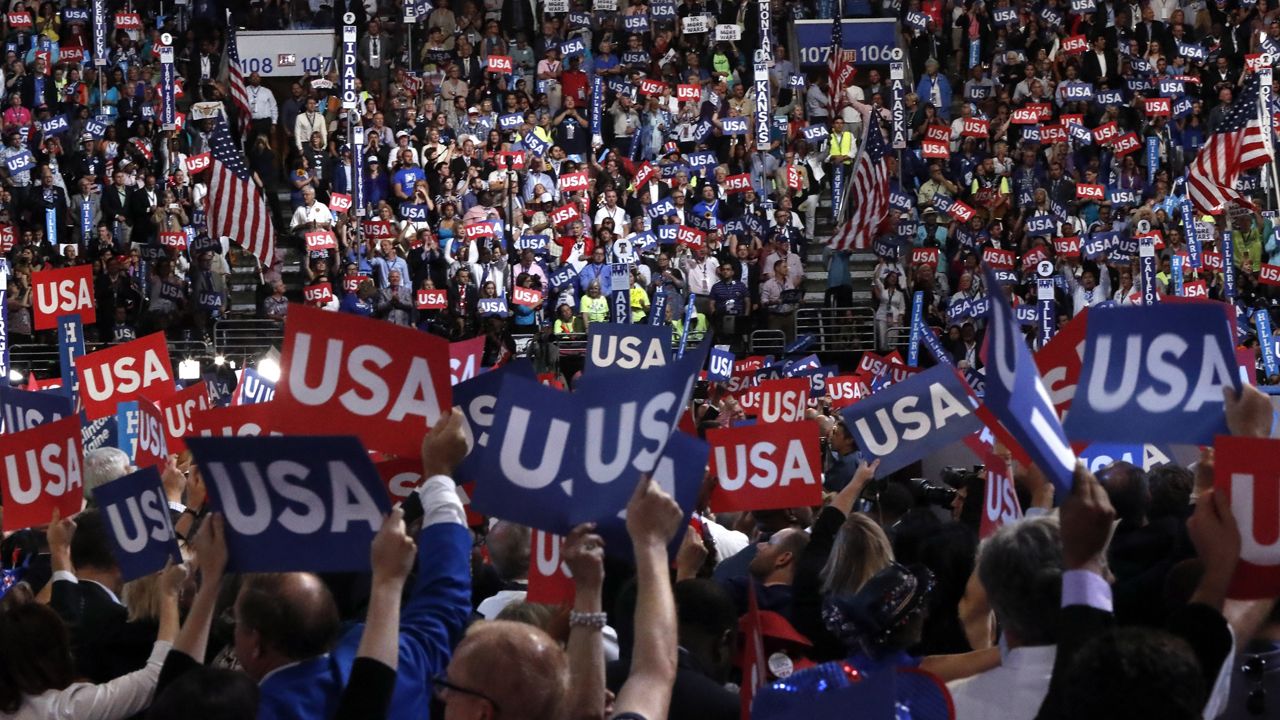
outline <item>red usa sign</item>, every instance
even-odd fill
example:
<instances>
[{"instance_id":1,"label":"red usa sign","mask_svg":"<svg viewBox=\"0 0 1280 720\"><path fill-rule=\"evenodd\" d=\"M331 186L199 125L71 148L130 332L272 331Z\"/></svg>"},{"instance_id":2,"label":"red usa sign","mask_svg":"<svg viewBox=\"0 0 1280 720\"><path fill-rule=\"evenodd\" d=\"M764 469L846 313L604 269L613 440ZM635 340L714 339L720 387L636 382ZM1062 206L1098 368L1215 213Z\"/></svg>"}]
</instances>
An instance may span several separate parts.
<instances>
[{"instance_id":1,"label":"red usa sign","mask_svg":"<svg viewBox=\"0 0 1280 720\"><path fill-rule=\"evenodd\" d=\"M831 402L831 408L838 409L846 407L870 395L869 380L864 372L853 375L831 377L826 380L827 395Z\"/></svg>"},{"instance_id":2,"label":"red usa sign","mask_svg":"<svg viewBox=\"0 0 1280 720\"><path fill-rule=\"evenodd\" d=\"M1209 299L1208 285L1204 280L1183 283L1183 296L1190 299Z\"/></svg>"},{"instance_id":3,"label":"red usa sign","mask_svg":"<svg viewBox=\"0 0 1280 720\"><path fill-rule=\"evenodd\" d=\"M84 47L62 47L59 51L59 62L68 63L81 63L85 55Z\"/></svg>"},{"instance_id":4,"label":"red usa sign","mask_svg":"<svg viewBox=\"0 0 1280 720\"><path fill-rule=\"evenodd\" d=\"M1039 121L1039 113L1031 106L1015 109L1011 114L1011 123L1016 124L1037 124Z\"/></svg>"},{"instance_id":5,"label":"red usa sign","mask_svg":"<svg viewBox=\"0 0 1280 720\"><path fill-rule=\"evenodd\" d=\"M811 385L807 378L788 378L764 381L740 394L738 399L744 414L750 417L757 417L761 423L794 422L803 419Z\"/></svg>"},{"instance_id":6,"label":"red usa sign","mask_svg":"<svg viewBox=\"0 0 1280 720\"><path fill-rule=\"evenodd\" d=\"M13 225L4 224L0 226L0 252L7 252L12 249L16 241L16 231Z\"/></svg>"},{"instance_id":7,"label":"red usa sign","mask_svg":"<svg viewBox=\"0 0 1280 720\"><path fill-rule=\"evenodd\" d=\"M637 188L643 187L651 180L658 176L659 171L648 162L644 162L636 171L634 181Z\"/></svg>"},{"instance_id":8,"label":"red usa sign","mask_svg":"<svg viewBox=\"0 0 1280 720\"><path fill-rule=\"evenodd\" d=\"M195 155L187 158L185 162L185 169L189 175L194 175L208 168L211 164L211 154L206 152Z\"/></svg>"},{"instance_id":9,"label":"red usa sign","mask_svg":"<svg viewBox=\"0 0 1280 720\"><path fill-rule=\"evenodd\" d=\"M199 414L209 410L212 406L209 396L207 384L201 381L167 398L156 405L163 419L164 425L167 453L182 453L185 449L185 438L193 434L193 420Z\"/></svg>"},{"instance_id":10,"label":"red usa sign","mask_svg":"<svg viewBox=\"0 0 1280 720\"><path fill-rule=\"evenodd\" d=\"M1259 53L1253 54L1245 54L1245 66L1246 72L1251 73L1255 72L1265 66L1263 55Z\"/></svg>"},{"instance_id":11,"label":"red usa sign","mask_svg":"<svg viewBox=\"0 0 1280 720\"><path fill-rule=\"evenodd\" d=\"M967 223L973 217L974 213L973 208L958 200L953 200L951 205L948 210L948 214L957 220L963 223Z\"/></svg>"},{"instance_id":12,"label":"red usa sign","mask_svg":"<svg viewBox=\"0 0 1280 720\"><path fill-rule=\"evenodd\" d=\"M1120 158L1139 149L1141 143L1137 136L1132 131L1117 138L1114 143L1113 148L1114 154Z\"/></svg>"},{"instance_id":13,"label":"red usa sign","mask_svg":"<svg viewBox=\"0 0 1280 720\"><path fill-rule=\"evenodd\" d=\"M32 274L31 279L34 290L34 329L40 330L57 328L57 318L62 315L79 314L83 323L87 325L96 322L96 306L94 302L92 270L91 265L80 265L62 269L39 271Z\"/></svg>"},{"instance_id":14,"label":"red usa sign","mask_svg":"<svg viewBox=\"0 0 1280 720\"><path fill-rule=\"evenodd\" d=\"M324 251L337 248L336 238L332 232L328 230L308 231L305 236L306 247L308 251L313 252Z\"/></svg>"},{"instance_id":15,"label":"red usa sign","mask_svg":"<svg viewBox=\"0 0 1280 720\"><path fill-rule=\"evenodd\" d=\"M1080 242L1078 237L1067 237L1063 238L1057 238L1053 240L1055 253L1065 257L1074 257L1079 256L1080 250Z\"/></svg>"},{"instance_id":16,"label":"red usa sign","mask_svg":"<svg viewBox=\"0 0 1280 720\"><path fill-rule=\"evenodd\" d=\"M678 243L692 249L705 246L705 232L685 225L680 225L677 230L676 238Z\"/></svg>"},{"instance_id":17,"label":"red usa sign","mask_svg":"<svg viewBox=\"0 0 1280 720\"><path fill-rule=\"evenodd\" d=\"M1205 251L1201 253L1201 258L1203 267L1216 271L1221 271L1224 269L1223 258L1221 254L1216 252Z\"/></svg>"},{"instance_id":18,"label":"red usa sign","mask_svg":"<svg viewBox=\"0 0 1280 720\"><path fill-rule=\"evenodd\" d=\"M441 310L446 308L447 304L447 292L442 289L424 289L417 291L416 300L417 309L424 310Z\"/></svg>"},{"instance_id":19,"label":"red usa sign","mask_svg":"<svg viewBox=\"0 0 1280 720\"><path fill-rule=\"evenodd\" d=\"M1120 135L1119 128L1115 121L1110 121L1092 130L1095 142L1099 144L1106 144Z\"/></svg>"},{"instance_id":20,"label":"red usa sign","mask_svg":"<svg viewBox=\"0 0 1280 720\"><path fill-rule=\"evenodd\" d=\"M8 24L14 28L29 28L33 26L32 16L26 12L11 12L7 14Z\"/></svg>"},{"instance_id":21,"label":"red usa sign","mask_svg":"<svg viewBox=\"0 0 1280 720\"><path fill-rule=\"evenodd\" d=\"M992 452L985 457L986 469L986 481L984 510L980 523L979 536L984 539L1003 526L1014 522L1024 516L1014 488L1013 479L1007 463Z\"/></svg>"},{"instance_id":22,"label":"red usa sign","mask_svg":"<svg viewBox=\"0 0 1280 720\"><path fill-rule=\"evenodd\" d=\"M1259 599L1275 597L1280 591L1280 468L1274 462L1280 443L1276 440L1219 435L1215 441L1214 490L1226 495L1237 524L1241 541L1240 560L1228 589L1228 597L1239 599Z\"/></svg>"},{"instance_id":23,"label":"red usa sign","mask_svg":"<svg viewBox=\"0 0 1280 720\"><path fill-rule=\"evenodd\" d=\"M1105 200L1106 196L1105 186L1098 184L1079 183L1076 187L1076 198L1081 199L1096 200L1100 201Z\"/></svg>"},{"instance_id":24,"label":"red usa sign","mask_svg":"<svg viewBox=\"0 0 1280 720\"><path fill-rule=\"evenodd\" d=\"M920 248L913 248L912 252L911 261L912 265L930 265L937 266L939 258L939 249L935 247L924 247Z\"/></svg>"},{"instance_id":25,"label":"red usa sign","mask_svg":"<svg viewBox=\"0 0 1280 720\"><path fill-rule=\"evenodd\" d=\"M1061 48L1064 54L1075 54L1083 52L1088 48L1088 42L1086 36L1082 34L1068 37L1062 41Z\"/></svg>"},{"instance_id":26,"label":"red usa sign","mask_svg":"<svg viewBox=\"0 0 1280 720\"><path fill-rule=\"evenodd\" d=\"M469 224L464 227L464 237L469 241L487 237L493 237L495 233L493 224L488 221L483 221Z\"/></svg>"},{"instance_id":27,"label":"red usa sign","mask_svg":"<svg viewBox=\"0 0 1280 720\"><path fill-rule=\"evenodd\" d=\"M115 414L117 403L143 398L156 402L163 400L177 391L164 333L154 333L137 340L91 353L76 359L75 365L80 381L80 396L88 419L93 420Z\"/></svg>"},{"instance_id":28,"label":"red usa sign","mask_svg":"<svg viewBox=\"0 0 1280 720\"><path fill-rule=\"evenodd\" d=\"M579 210L575 204L570 203L555 209L552 213L550 219L552 224L556 226L562 226L573 222L581 217Z\"/></svg>"},{"instance_id":29,"label":"red usa sign","mask_svg":"<svg viewBox=\"0 0 1280 720\"><path fill-rule=\"evenodd\" d=\"M0 435L0 466L2 470L3 530L9 532L49 523L56 508L64 519L80 512L83 502L83 483L81 461L83 454L81 427L78 416L73 415L57 421L43 424L21 432Z\"/></svg>"},{"instance_id":30,"label":"red usa sign","mask_svg":"<svg viewBox=\"0 0 1280 720\"><path fill-rule=\"evenodd\" d=\"M949 143L947 142L932 140L923 140L921 144L922 156L930 158L949 158Z\"/></svg>"},{"instance_id":31,"label":"red usa sign","mask_svg":"<svg viewBox=\"0 0 1280 720\"><path fill-rule=\"evenodd\" d=\"M158 239L161 246L181 250L187 248L187 234L184 232L161 232Z\"/></svg>"},{"instance_id":32,"label":"red usa sign","mask_svg":"<svg viewBox=\"0 0 1280 720\"><path fill-rule=\"evenodd\" d=\"M1259 276L1259 282L1270 285L1280 285L1280 266L1277 265L1263 264L1260 269Z\"/></svg>"},{"instance_id":33,"label":"red usa sign","mask_svg":"<svg viewBox=\"0 0 1280 720\"><path fill-rule=\"evenodd\" d=\"M750 173L742 173L735 175L729 176L725 178L724 185L726 193L731 193L744 192L751 189Z\"/></svg>"},{"instance_id":34,"label":"red usa sign","mask_svg":"<svg viewBox=\"0 0 1280 720\"><path fill-rule=\"evenodd\" d=\"M1042 102L1043 103L1028 103L1025 107L1034 111L1037 115L1037 119L1041 121L1047 120L1052 118L1052 108L1051 104Z\"/></svg>"},{"instance_id":35,"label":"red usa sign","mask_svg":"<svg viewBox=\"0 0 1280 720\"><path fill-rule=\"evenodd\" d=\"M1154 98L1146 98L1144 101L1144 111L1149 116L1164 116L1166 117L1171 115L1171 99L1166 97L1158 97Z\"/></svg>"},{"instance_id":36,"label":"red usa sign","mask_svg":"<svg viewBox=\"0 0 1280 720\"><path fill-rule=\"evenodd\" d=\"M370 319L330 313L302 305L291 309L286 320L282 364L285 369L274 402L281 431L299 434L322 434L327 428L340 427L355 431L367 448L401 456L415 457L423 435L451 406L447 342L426 333Z\"/></svg>"},{"instance_id":37,"label":"red usa sign","mask_svg":"<svg viewBox=\"0 0 1280 720\"><path fill-rule=\"evenodd\" d=\"M926 135L924 139L942 142L949 142L951 138L951 131L948 126L940 125L931 125L926 128Z\"/></svg>"},{"instance_id":38,"label":"red usa sign","mask_svg":"<svg viewBox=\"0 0 1280 720\"><path fill-rule=\"evenodd\" d=\"M141 30L143 26L142 21L139 14L133 13L122 12L115 15L115 28L118 30Z\"/></svg>"},{"instance_id":39,"label":"red usa sign","mask_svg":"<svg viewBox=\"0 0 1280 720\"><path fill-rule=\"evenodd\" d=\"M1051 125L1044 125L1041 129L1041 143L1046 145L1067 142L1067 133L1064 125L1060 124L1053 124Z\"/></svg>"},{"instance_id":40,"label":"red usa sign","mask_svg":"<svg viewBox=\"0 0 1280 720\"><path fill-rule=\"evenodd\" d=\"M252 437L268 435L278 436L283 433L275 429L274 416L274 402L268 402L219 408L213 408L205 412L197 413L192 420L192 431L189 436L210 437Z\"/></svg>"},{"instance_id":41,"label":"red usa sign","mask_svg":"<svg viewBox=\"0 0 1280 720\"><path fill-rule=\"evenodd\" d=\"M389 499L394 503L406 500L422 482L422 464L418 458L398 458L375 463L375 467L386 487Z\"/></svg>"},{"instance_id":42,"label":"red usa sign","mask_svg":"<svg viewBox=\"0 0 1280 720\"><path fill-rule=\"evenodd\" d=\"M983 251L983 261L995 269L1011 269L1015 266L1016 258L1014 251L994 248L988 248Z\"/></svg>"},{"instance_id":43,"label":"red usa sign","mask_svg":"<svg viewBox=\"0 0 1280 720\"><path fill-rule=\"evenodd\" d=\"M509 74L513 72L513 64L511 56L497 55L489 55L486 69L488 73L501 74Z\"/></svg>"},{"instance_id":44,"label":"red usa sign","mask_svg":"<svg viewBox=\"0 0 1280 720\"><path fill-rule=\"evenodd\" d=\"M764 356L750 356L740 360L735 360L731 377L727 385L728 390L735 394L745 389L757 385L756 372L764 366Z\"/></svg>"},{"instance_id":45,"label":"red usa sign","mask_svg":"<svg viewBox=\"0 0 1280 720\"><path fill-rule=\"evenodd\" d=\"M560 176L559 181L561 191L571 192L581 190L586 190L588 187L588 176L586 171L578 171L580 172L567 173Z\"/></svg>"},{"instance_id":46,"label":"red usa sign","mask_svg":"<svg viewBox=\"0 0 1280 720\"><path fill-rule=\"evenodd\" d=\"M330 209L336 212L345 212L351 208L352 203L352 199L350 195L341 193L330 193L329 205Z\"/></svg>"},{"instance_id":47,"label":"red usa sign","mask_svg":"<svg viewBox=\"0 0 1280 720\"><path fill-rule=\"evenodd\" d=\"M639 82L638 92L643 95L657 96L661 95L666 89L666 84L660 81L650 79L646 78L642 78Z\"/></svg>"},{"instance_id":48,"label":"red usa sign","mask_svg":"<svg viewBox=\"0 0 1280 720\"><path fill-rule=\"evenodd\" d=\"M989 122L986 120L972 117L963 119L961 134L962 137L969 137L986 138L989 132Z\"/></svg>"},{"instance_id":49,"label":"red usa sign","mask_svg":"<svg viewBox=\"0 0 1280 720\"><path fill-rule=\"evenodd\" d=\"M333 299L332 287L330 283L318 283L304 287L304 302L320 305L330 303Z\"/></svg>"},{"instance_id":50,"label":"red usa sign","mask_svg":"<svg viewBox=\"0 0 1280 720\"><path fill-rule=\"evenodd\" d=\"M543 293L539 290L531 288L526 288L517 286L512 289L512 303L518 305L531 308L535 307L542 301Z\"/></svg>"},{"instance_id":51,"label":"red usa sign","mask_svg":"<svg viewBox=\"0 0 1280 720\"><path fill-rule=\"evenodd\" d=\"M803 180L800 168L794 165L787 165L787 184L789 188L796 189L802 189L803 185Z\"/></svg>"},{"instance_id":52,"label":"red usa sign","mask_svg":"<svg viewBox=\"0 0 1280 720\"><path fill-rule=\"evenodd\" d=\"M136 402L137 408L137 432L131 456L134 464L140 468L163 466L167 460L168 452L163 418L157 405L140 397Z\"/></svg>"},{"instance_id":53,"label":"red usa sign","mask_svg":"<svg viewBox=\"0 0 1280 720\"><path fill-rule=\"evenodd\" d=\"M696 102L700 100L701 96L701 87L696 84L679 84L677 87L677 100L681 102Z\"/></svg>"},{"instance_id":54,"label":"red usa sign","mask_svg":"<svg viewBox=\"0 0 1280 720\"><path fill-rule=\"evenodd\" d=\"M478 337L469 340L449 343L450 373L451 384L456 385L476 377L479 373L485 343L483 337Z\"/></svg>"},{"instance_id":55,"label":"red usa sign","mask_svg":"<svg viewBox=\"0 0 1280 720\"><path fill-rule=\"evenodd\" d=\"M1032 272L1040 261L1046 259L1047 255L1047 250L1042 246L1037 246L1027 251L1022 258L1022 265L1024 272Z\"/></svg>"},{"instance_id":56,"label":"red usa sign","mask_svg":"<svg viewBox=\"0 0 1280 720\"><path fill-rule=\"evenodd\" d=\"M573 602L575 594L575 587L569 567L563 562L562 555L564 541L563 537L536 529L532 531L530 560L526 601L555 605L567 605Z\"/></svg>"},{"instance_id":57,"label":"red usa sign","mask_svg":"<svg viewBox=\"0 0 1280 720\"><path fill-rule=\"evenodd\" d=\"M393 238L395 233L391 222L380 220L363 221L363 231L367 239L378 240Z\"/></svg>"},{"instance_id":58,"label":"red usa sign","mask_svg":"<svg viewBox=\"0 0 1280 720\"><path fill-rule=\"evenodd\" d=\"M343 288L345 293L350 294L355 293L359 285L366 280L370 280L370 276L360 275L353 276L349 275L343 277Z\"/></svg>"},{"instance_id":59,"label":"red usa sign","mask_svg":"<svg viewBox=\"0 0 1280 720\"><path fill-rule=\"evenodd\" d=\"M708 430L706 439L711 446L711 468L718 481L709 498L711 510L718 512L774 509L821 504L821 462L818 429L814 422L798 421Z\"/></svg>"}]
</instances>

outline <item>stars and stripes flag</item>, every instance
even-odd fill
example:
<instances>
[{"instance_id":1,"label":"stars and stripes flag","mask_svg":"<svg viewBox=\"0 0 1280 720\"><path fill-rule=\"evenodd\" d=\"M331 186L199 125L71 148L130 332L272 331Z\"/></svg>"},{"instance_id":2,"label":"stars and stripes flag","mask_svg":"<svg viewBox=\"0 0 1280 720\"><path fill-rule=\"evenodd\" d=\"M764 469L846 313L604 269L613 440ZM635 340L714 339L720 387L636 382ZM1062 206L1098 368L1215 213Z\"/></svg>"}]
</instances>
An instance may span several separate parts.
<instances>
[{"instance_id":1,"label":"stars and stripes flag","mask_svg":"<svg viewBox=\"0 0 1280 720\"><path fill-rule=\"evenodd\" d=\"M1264 131L1259 104L1259 73L1252 73L1214 132L1210 135L1187 170L1187 192L1198 211L1210 214L1220 214L1230 202L1245 207L1254 208L1253 203L1235 189L1235 183L1241 173L1269 162L1271 157Z\"/></svg>"},{"instance_id":2,"label":"stars and stripes flag","mask_svg":"<svg viewBox=\"0 0 1280 720\"><path fill-rule=\"evenodd\" d=\"M220 117L210 136L211 174L206 210L211 237L229 237L258 259L263 268L270 267L274 258L274 229L270 211L258 186L254 183L243 153L233 140L226 121Z\"/></svg>"},{"instance_id":3,"label":"stars and stripes flag","mask_svg":"<svg viewBox=\"0 0 1280 720\"><path fill-rule=\"evenodd\" d=\"M864 118L864 135L861 149L854 162L852 182L847 184L850 197L857 201L848 218L827 243L835 250L865 249L870 247L874 237L884 231L884 225L890 220L889 205L889 172L886 158L889 152L877 117L873 114ZM847 206L849 198L833 198L833 203L842 208Z\"/></svg>"},{"instance_id":4,"label":"stars and stripes flag","mask_svg":"<svg viewBox=\"0 0 1280 720\"><path fill-rule=\"evenodd\" d=\"M828 91L830 112L832 117L839 108L842 92L853 68L844 58L842 20L838 13L832 18L831 41L831 48L828 59Z\"/></svg>"},{"instance_id":5,"label":"stars and stripes flag","mask_svg":"<svg viewBox=\"0 0 1280 720\"><path fill-rule=\"evenodd\" d=\"M230 97L236 108L241 139L247 137L251 116L249 101L238 53L238 44L235 25L232 23L228 25L225 55L225 73Z\"/></svg>"}]
</instances>

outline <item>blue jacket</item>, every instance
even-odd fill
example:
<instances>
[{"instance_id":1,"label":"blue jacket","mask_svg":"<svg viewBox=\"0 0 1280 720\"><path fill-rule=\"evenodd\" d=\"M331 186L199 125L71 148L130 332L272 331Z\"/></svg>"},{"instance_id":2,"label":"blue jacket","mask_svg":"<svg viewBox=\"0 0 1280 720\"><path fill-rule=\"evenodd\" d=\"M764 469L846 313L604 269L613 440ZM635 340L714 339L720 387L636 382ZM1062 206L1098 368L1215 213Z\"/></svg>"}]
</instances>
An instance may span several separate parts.
<instances>
[{"instance_id":1,"label":"blue jacket","mask_svg":"<svg viewBox=\"0 0 1280 720\"><path fill-rule=\"evenodd\" d=\"M938 114L941 118L949 121L951 117L952 90L949 81L940 71L936 77L939 85L939 93L941 100L941 106L937 108ZM922 103L929 103L932 96L932 79L926 74L921 77L916 92Z\"/></svg>"},{"instance_id":2,"label":"blue jacket","mask_svg":"<svg viewBox=\"0 0 1280 720\"><path fill-rule=\"evenodd\" d=\"M428 704L432 694L431 679L446 670L453 648L460 639L471 609L470 555L471 539L466 527L455 523L438 523L425 528L418 534L418 575L412 590L402 607L397 678L389 716L390 720L428 720ZM331 653L280 669L260 683L261 697L257 718L261 720L321 720L332 716L349 677L363 629L362 623L348 629Z\"/></svg>"}]
</instances>

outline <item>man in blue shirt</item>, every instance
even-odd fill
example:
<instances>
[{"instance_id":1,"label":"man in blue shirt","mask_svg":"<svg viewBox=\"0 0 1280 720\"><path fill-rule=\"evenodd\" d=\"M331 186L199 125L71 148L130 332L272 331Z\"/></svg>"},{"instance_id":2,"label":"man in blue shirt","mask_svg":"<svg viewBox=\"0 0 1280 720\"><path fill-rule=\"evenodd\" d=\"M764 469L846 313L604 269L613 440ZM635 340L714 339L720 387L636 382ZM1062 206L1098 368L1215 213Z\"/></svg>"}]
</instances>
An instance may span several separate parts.
<instances>
[{"instance_id":1,"label":"man in blue shirt","mask_svg":"<svg viewBox=\"0 0 1280 720\"><path fill-rule=\"evenodd\" d=\"M611 294L611 267L606 261L605 251L603 247L597 245L593 250L590 262L586 264L578 274L576 281L584 294L592 282L599 282L602 294L607 297Z\"/></svg>"},{"instance_id":2,"label":"man in blue shirt","mask_svg":"<svg viewBox=\"0 0 1280 720\"><path fill-rule=\"evenodd\" d=\"M744 283L735 279L734 266L728 262L721 262L717 272L720 280L712 286L709 294L712 318L718 342L727 342L731 344L749 333L746 323L751 309L750 292Z\"/></svg>"},{"instance_id":3,"label":"man in blue shirt","mask_svg":"<svg viewBox=\"0 0 1280 720\"><path fill-rule=\"evenodd\" d=\"M445 671L470 613L470 539L464 510L451 475L466 452L465 419L456 408L433 427L423 445L423 483L417 491L423 508L423 526L417 537L418 574L401 610L397 677L388 717L394 720L426 720L432 693L431 678ZM320 577L310 573L278 573L250 577L242 587L235 606L235 650L245 670L260 686L261 698L257 717L264 720L298 720L332 717L349 678L364 625L351 626L331 650L327 639L339 635L339 615L334 599Z\"/></svg>"},{"instance_id":4,"label":"man in blue shirt","mask_svg":"<svg viewBox=\"0 0 1280 720\"><path fill-rule=\"evenodd\" d=\"M393 193L399 202L410 202L414 195L414 189L418 180L424 180L426 176L422 168L413 163L413 155L411 150L405 149L401 151L399 169L394 173Z\"/></svg>"}]
</instances>

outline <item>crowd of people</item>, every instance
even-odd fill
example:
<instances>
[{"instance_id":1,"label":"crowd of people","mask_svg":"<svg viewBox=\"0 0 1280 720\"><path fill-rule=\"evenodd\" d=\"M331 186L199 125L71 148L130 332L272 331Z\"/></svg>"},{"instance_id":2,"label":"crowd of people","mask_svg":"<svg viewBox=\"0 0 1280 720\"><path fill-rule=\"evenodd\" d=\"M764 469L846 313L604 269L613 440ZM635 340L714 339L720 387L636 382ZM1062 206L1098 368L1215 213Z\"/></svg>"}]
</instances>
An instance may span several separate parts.
<instances>
[{"instance_id":1,"label":"crowd of people","mask_svg":"<svg viewBox=\"0 0 1280 720\"><path fill-rule=\"evenodd\" d=\"M8 343L56 343L34 325L33 272L91 264L97 317L88 339L111 345L163 330L171 339L208 337L217 321L236 314L283 320L297 302L414 327L454 341L485 336L484 366L500 364L528 339L570 339L605 321L669 325L674 343L708 336L739 351L756 328L794 334L810 258L821 253L823 305L849 309L869 289L879 350L903 348L916 294L957 368L981 370L987 262L1018 305L1037 306L1037 273L1047 262L1060 328L1086 307L1144 302L1137 234L1158 236L1154 292L1233 302L1263 380L1269 380L1254 311L1272 312L1280 277L1274 214L1280 187L1268 164L1242 175L1239 198L1220 214L1185 210L1188 167L1208 136L1233 121L1232 102L1256 92L1255 56L1280 45L1280 10L1275 2L873 2L870 13L899 19L905 68L859 64L844 88L833 88L827 65L802 66L787 44L793 19L829 19L859 3L773 2L772 39L761 37L756 3L567 2L565 12L544 12L544 3L445 0L415 7L409 24L402 4L254 1L229 8L240 30L333 29L338 47L345 12L356 16L358 112L342 108L340 52L322 73L282 79L245 70L243 109L224 70L229 33L219 4L106 3L110 12L137 13L139 29L111 26L105 67L92 62L93 24L84 2L12 3L6 16L0 195ZM896 676L889 700L923 717L998 718L1265 717L1280 661L1280 606L1225 600L1241 543L1228 503L1213 487L1212 452L1191 467L1112 464L1094 475L1080 467L1072 496L1059 498L1034 466L1013 469L1024 519L977 540L987 491L981 473L951 479L948 508L905 470L879 481L827 403L808 412L823 447L825 495L821 507L711 514L702 498L687 529L672 498L642 479L626 514L634 561L614 559L589 524L566 538L562 551L576 590L571 609L527 602L532 531L499 518L469 525L452 478L467 448L456 410L423 440L423 484L372 543L372 576L280 574L226 578L223 527L187 454L173 459L162 477L187 563L123 584L97 509L5 537L0 557L12 586L0 601L0 717L171 718L739 718L754 692L744 618L758 609L767 670L750 711L760 719L814 715L828 696L871 717L897 717L856 681ZM209 170L187 171L226 121L275 221L275 254L257 268L251 312L234 308L232 268L255 264L246 238L208 237ZM887 157L891 212L878 235L857 240L878 258L870 280L855 280L856 253L825 247L818 218L856 208L865 198L831 192L837 170L848 182L869 122L895 147ZM1270 437L1271 403L1249 387L1227 404L1233 435ZM160 126L160 47L171 34L181 86L182 128ZM713 383L691 407L699 433L746 419L735 398ZM769 147L757 145L753 58L769 42ZM128 473L130 457L100 448L83 459L88 491ZM196 119L196 103L221 104L221 118ZM717 40L714 25L740 25L736 40ZM712 31L687 31L685 20L703 13ZM1148 111L1144 98L1169 98L1168 114ZM1137 150L1118 152L1117 139L1133 133ZM672 568L666 546L683 536ZM182 233L186 250L161 243Z\"/></svg>"}]
</instances>

